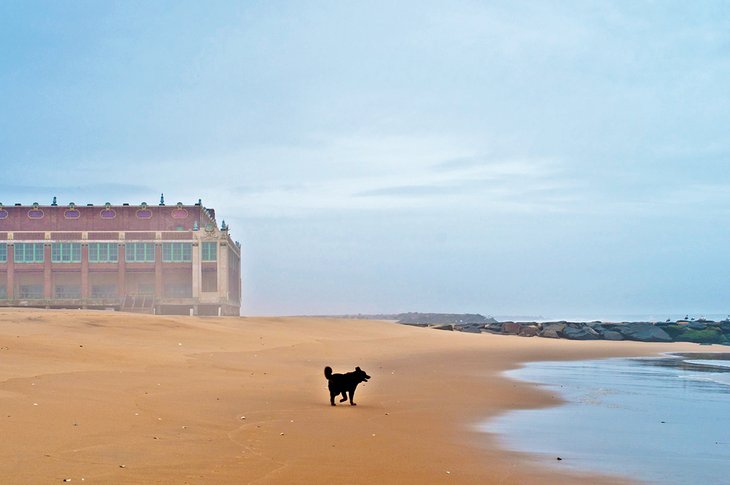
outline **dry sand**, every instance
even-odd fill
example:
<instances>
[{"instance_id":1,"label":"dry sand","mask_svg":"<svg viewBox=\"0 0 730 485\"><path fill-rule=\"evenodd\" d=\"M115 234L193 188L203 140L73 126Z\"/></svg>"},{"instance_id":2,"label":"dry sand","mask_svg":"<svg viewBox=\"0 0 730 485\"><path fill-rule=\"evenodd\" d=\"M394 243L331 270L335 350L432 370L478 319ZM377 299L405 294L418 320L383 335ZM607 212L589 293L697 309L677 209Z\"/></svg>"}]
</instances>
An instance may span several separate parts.
<instances>
[{"instance_id":1,"label":"dry sand","mask_svg":"<svg viewBox=\"0 0 730 485\"><path fill-rule=\"evenodd\" d=\"M82 483L467 483L618 483L609 477L571 475L542 467L529 456L501 450L494 436L474 431L474 424L509 409L553 405L560 399L530 385L511 381L500 374L526 361L648 355L673 350L697 350L696 345L619 342L586 342L457 333L403 326L387 322L307 318L221 318L161 317L116 313L67 311L5 310L0 311L0 479L1 483ZM355 405L330 406L323 371L325 364L342 373L361 365L373 378L358 388Z\"/></svg>"}]
</instances>

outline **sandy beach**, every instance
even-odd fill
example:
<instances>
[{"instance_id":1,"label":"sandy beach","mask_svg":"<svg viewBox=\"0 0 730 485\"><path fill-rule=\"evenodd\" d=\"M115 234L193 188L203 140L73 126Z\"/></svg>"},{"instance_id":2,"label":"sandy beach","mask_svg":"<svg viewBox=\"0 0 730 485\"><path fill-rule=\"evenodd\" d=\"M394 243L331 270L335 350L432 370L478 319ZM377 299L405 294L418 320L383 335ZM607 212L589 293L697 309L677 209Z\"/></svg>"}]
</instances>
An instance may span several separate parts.
<instances>
[{"instance_id":1,"label":"sandy beach","mask_svg":"<svg viewBox=\"0 0 730 485\"><path fill-rule=\"evenodd\" d=\"M475 431L476 423L507 410L558 404L559 398L528 384L510 381L500 373L529 361L651 355L662 352L699 349L694 344L655 344L631 342L587 342L458 333L403 326L389 322L307 318L230 318L163 317L105 312L16 310L0 310L0 476L4 483L125 483L581 483L619 483L615 478L565 474L538 466L529 456L503 451L492 436ZM330 406L323 371L325 364L342 373L360 366L373 377L357 389L356 406Z\"/></svg>"}]
</instances>

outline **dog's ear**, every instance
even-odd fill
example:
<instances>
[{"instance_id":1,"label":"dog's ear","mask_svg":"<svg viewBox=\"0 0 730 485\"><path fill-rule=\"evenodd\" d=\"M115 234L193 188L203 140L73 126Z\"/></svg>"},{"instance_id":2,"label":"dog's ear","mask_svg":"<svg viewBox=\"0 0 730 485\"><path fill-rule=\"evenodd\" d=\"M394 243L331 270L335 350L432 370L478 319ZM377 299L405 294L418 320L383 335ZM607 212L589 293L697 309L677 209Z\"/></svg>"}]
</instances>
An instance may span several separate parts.
<instances>
[{"instance_id":1,"label":"dog's ear","mask_svg":"<svg viewBox=\"0 0 730 485\"><path fill-rule=\"evenodd\" d=\"M361 371L360 367L356 367L356 371Z\"/></svg>"}]
</instances>

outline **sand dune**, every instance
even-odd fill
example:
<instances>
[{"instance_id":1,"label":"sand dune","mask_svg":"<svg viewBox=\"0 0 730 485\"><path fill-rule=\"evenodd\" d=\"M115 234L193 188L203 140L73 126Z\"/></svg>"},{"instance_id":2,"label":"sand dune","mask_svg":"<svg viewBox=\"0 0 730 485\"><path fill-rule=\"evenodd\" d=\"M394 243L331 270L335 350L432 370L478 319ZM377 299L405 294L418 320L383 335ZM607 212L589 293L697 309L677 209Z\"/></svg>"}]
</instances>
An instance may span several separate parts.
<instances>
[{"instance_id":1,"label":"sand dune","mask_svg":"<svg viewBox=\"0 0 730 485\"><path fill-rule=\"evenodd\" d=\"M387 322L304 318L218 318L162 317L116 313L69 311L0 310L0 473L3 483L51 483L71 479L73 483L438 483L581 483L588 478L543 468L528 456L501 451L494 437L473 431L473 424L507 409L555 404L558 399L537 388L505 379L499 374L526 361L611 356L648 355L664 351L697 348L690 344L648 344L624 342L586 342L454 333L403 326ZM361 365L373 378L358 388L355 407L344 405L331 408L322 371L326 364L343 373Z\"/></svg>"}]
</instances>

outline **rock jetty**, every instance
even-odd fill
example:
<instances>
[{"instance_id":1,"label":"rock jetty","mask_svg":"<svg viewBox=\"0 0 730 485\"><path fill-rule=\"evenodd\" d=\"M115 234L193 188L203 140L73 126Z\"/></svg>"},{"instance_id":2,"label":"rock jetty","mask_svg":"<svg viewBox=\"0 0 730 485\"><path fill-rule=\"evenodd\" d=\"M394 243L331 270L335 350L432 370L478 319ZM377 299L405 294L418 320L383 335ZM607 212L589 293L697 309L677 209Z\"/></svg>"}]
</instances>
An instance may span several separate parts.
<instances>
[{"instance_id":1,"label":"rock jetty","mask_svg":"<svg viewBox=\"0 0 730 485\"><path fill-rule=\"evenodd\" d=\"M724 320L719 322L699 319L695 321L684 320L661 322L573 322L565 321L543 322L519 322L507 321L503 322L489 321L485 323L455 323L427 325L431 328L476 333L488 333L529 337L557 338L575 340L627 340L647 342L691 342L713 344L730 344L730 320Z\"/></svg>"},{"instance_id":2,"label":"rock jetty","mask_svg":"<svg viewBox=\"0 0 730 485\"><path fill-rule=\"evenodd\" d=\"M445 330L475 333L489 333L527 337L536 337L577 340L609 340L613 341L628 340L648 342L691 342L709 344L730 344L730 318L720 321L713 321L702 318L660 322L606 322L600 321L582 322L560 321L539 322L533 321L498 321L492 317L479 314L460 314L407 312L409 313L364 315L340 315L341 318L392 320L401 324Z\"/></svg>"}]
</instances>

